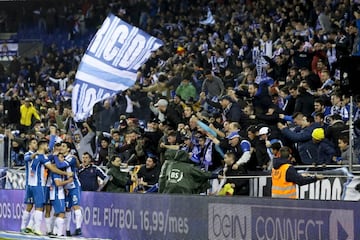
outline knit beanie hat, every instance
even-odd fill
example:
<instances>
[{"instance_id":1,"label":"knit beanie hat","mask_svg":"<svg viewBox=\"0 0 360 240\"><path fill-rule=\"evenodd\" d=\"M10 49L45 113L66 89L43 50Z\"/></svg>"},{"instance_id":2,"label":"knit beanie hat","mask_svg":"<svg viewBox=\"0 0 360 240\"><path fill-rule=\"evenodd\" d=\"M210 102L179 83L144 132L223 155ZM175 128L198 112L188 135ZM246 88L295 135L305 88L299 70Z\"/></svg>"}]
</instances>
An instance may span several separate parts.
<instances>
[{"instance_id":1,"label":"knit beanie hat","mask_svg":"<svg viewBox=\"0 0 360 240\"><path fill-rule=\"evenodd\" d=\"M313 130L312 134L312 138L317 141L322 141L325 137L324 129L322 128L317 128Z\"/></svg>"}]
</instances>

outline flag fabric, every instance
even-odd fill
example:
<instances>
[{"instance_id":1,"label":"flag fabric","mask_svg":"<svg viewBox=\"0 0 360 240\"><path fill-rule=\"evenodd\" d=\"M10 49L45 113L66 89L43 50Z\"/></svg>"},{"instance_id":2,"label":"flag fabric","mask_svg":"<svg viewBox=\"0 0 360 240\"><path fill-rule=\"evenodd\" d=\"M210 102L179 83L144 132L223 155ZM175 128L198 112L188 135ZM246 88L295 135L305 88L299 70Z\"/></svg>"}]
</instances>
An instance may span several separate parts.
<instances>
[{"instance_id":1,"label":"flag fabric","mask_svg":"<svg viewBox=\"0 0 360 240\"><path fill-rule=\"evenodd\" d=\"M81 61L75 76L74 86L72 90L72 109L75 121L80 121L84 120L92 114L92 109L95 103L110 97L121 91L130 87L136 82L136 72L148 59L151 53L163 45L162 41L127 23L114 15L109 14L89 45Z\"/></svg>"},{"instance_id":2,"label":"flag fabric","mask_svg":"<svg viewBox=\"0 0 360 240\"><path fill-rule=\"evenodd\" d=\"M205 19L201 21L200 20L200 24L205 25L213 25L215 24L215 20L209 7L207 11L207 15L206 19Z\"/></svg>"}]
</instances>

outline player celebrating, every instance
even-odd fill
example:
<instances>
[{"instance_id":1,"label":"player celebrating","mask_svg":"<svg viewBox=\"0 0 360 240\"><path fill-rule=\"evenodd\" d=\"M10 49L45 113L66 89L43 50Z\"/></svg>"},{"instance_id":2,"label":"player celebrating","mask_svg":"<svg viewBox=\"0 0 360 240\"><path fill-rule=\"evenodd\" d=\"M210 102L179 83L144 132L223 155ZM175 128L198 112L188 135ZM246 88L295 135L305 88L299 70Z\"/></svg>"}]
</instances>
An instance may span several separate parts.
<instances>
[{"instance_id":1,"label":"player celebrating","mask_svg":"<svg viewBox=\"0 0 360 240\"><path fill-rule=\"evenodd\" d=\"M45 173L45 167L51 171L58 174L72 176L73 173L64 172L55 167L49 160L46 154L48 147L48 140L40 140L38 143L38 149L36 153L35 159L33 160L32 167L35 171L30 174L29 179L29 186L30 190L29 193L29 197L34 199L35 210L34 215L34 229L33 233L37 235L42 235L40 228L41 222L42 222L44 206L45 202L45 188L47 177Z\"/></svg>"},{"instance_id":2,"label":"player celebrating","mask_svg":"<svg viewBox=\"0 0 360 240\"><path fill-rule=\"evenodd\" d=\"M54 228L52 231L53 234L57 236L62 236L64 231L65 213L65 194L64 185L68 184L74 181L72 177L65 179L65 176L62 176L58 174L52 173L51 174L52 183L50 189L50 194L51 206L52 204L54 210L54 214L56 218L55 221ZM61 154L57 155L59 156L54 155L54 158L57 158L58 161L63 162L64 162L64 156ZM69 169L71 172L70 168Z\"/></svg>"},{"instance_id":3,"label":"player celebrating","mask_svg":"<svg viewBox=\"0 0 360 240\"><path fill-rule=\"evenodd\" d=\"M71 237L70 229L71 213L71 209L73 209L75 214L76 228L74 235L82 235L81 228L83 218L82 213L80 206L81 194L81 185L77 175L77 169L79 165L80 165L75 156L70 153L71 149L71 144L68 142L62 142L61 147L61 152L65 157L65 161L63 162L58 161L55 157L55 163L58 168L65 168L70 167L71 171L74 175L73 182L69 183L64 186L68 191L66 198L66 235Z\"/></svg>"},{"instance_id":4,"label":"player celebrating","mask_svg":"<svg viewBox=\"0 0 360 240\"><path fill-rule=\"evenodd\" d=\"M33 216L31 215L31 211L33 207L33 199L34 198L30 197L29 177L31 173L31 166L32 162L35 157L35 153L37 149L38 145L38 143L37 139L33 138L29 140L28 148L28 152L26 152L24 157L25 163L25 198L24 203L26 204L26 208L23 210L21 224L21 232L27 233L31 233L33 230Z\"/></svg>"}]
</instances>

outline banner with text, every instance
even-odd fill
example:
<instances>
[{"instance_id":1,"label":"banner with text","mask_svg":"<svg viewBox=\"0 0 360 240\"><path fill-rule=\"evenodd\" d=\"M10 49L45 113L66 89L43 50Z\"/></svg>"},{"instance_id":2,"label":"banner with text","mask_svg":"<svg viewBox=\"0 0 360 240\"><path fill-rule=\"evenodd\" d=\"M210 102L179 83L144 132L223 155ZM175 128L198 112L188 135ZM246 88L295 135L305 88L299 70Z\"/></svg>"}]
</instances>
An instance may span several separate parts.
<instances>
[{"instance_id":1,"label":"banner with text","mask_svg":"<svg viewBox=\"0 0 360 240\"><path fill-rule=\"evenodd\" d=\"M162 41L131 25L123 21L114 15L110 14L106 19L92 40L83 56L75 77L75 83L72 92L72 110L77 121L83 120L92 114L92 109L94 104L132 86L135 83L137 70L147 61L152 51L155 51L164 44Z\"/></svg>"},{"instance_id":2,"label":"banner with text","mask_svg":"<svg viewBox=\"0 0 360 240\"><path fill-rule=\"evenodd\" d=\"M236 197L225 197L190 195L139 194L83 192L81 205L83 213L83 223L82 227L83 237L115 239L241 239L353 239L360 234L360 221L359 217L360 211L357 202L343 201L321 201ZM0 190L0 229L4 231L19 231L22 211L25 207L22 203L25 190ZM71 232L75 229L74 218L72 215Z\"/></svg>"},{"instance_id":3,"label":"banner with text","mask_svg":"<svg viewBox=\"0 0 360 240\"><path fill-rule=\"evenodd\" d=\"M360 176L356 176L350 173L346 167L322 171L322 174L329 177L320 181L302 186L301 187L297 186L298 199L325 200L341 200L356 201L360 200ZM264 172L258 173L264 175L262 176L254 177L250 179L250 197L271 197L271 178L268 173ZM25 189L25 174L23 170L7 169L3 169L2 175L5 181L1 184L7 189ZM312 174L315 172L308 172Z\"/></svg>"},{"instance_id":4,"label":"banner with text","mask_svg":"<svg viewBox=\"0 0 360 240\"><path fill-rule=\"evenodd\" d=\"M350 173L346 167L319 171L304 171L298 170L299 173L313 174L317 173L325 175L325 179L309 184L301 186L297 186L297 193L298 199L325 200L351 200L356 201L360 199L360 193L357 189L360 184L360 176L355 176L351 173ZM258 197L271 196L271 178L270 173L263 172L263 176L258 177L250 179L250 187L251 191L250 196L254 197Z\"/></svg>"},{"instance_id":5,"label":"banner with text","mask_svg":"<svg viewBox=\"0 0 360 240\"><path fill-rule=\"evenodd\" d=\"M13 56L17 56L18 54L19 45L17 40L1 40L0 38L0 59L3 60L11 60Z\"/></svg>"}]
</instances>

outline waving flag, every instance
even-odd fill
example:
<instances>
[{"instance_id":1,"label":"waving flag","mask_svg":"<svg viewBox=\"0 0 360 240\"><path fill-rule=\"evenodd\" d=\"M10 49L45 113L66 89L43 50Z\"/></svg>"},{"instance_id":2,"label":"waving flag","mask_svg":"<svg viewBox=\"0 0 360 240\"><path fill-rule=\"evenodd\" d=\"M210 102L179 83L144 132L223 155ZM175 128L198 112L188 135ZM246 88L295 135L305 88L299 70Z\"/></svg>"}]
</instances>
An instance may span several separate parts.
<instances>
[{"instance_id":1,"label":"waving flag","mask_svg":"<svg viewBox=\"0 0 360 240\"><path fill-rule=\"evenodd\" d=\"M205 25L211 25L215 24L215 20L209 7L207 11L207 15L206 19L205 19L201 21L200 20L200 24Z\"/></svg>"},{"instance_id":2,"label":"waving flag","mask_svg":"<svg viewBox=\"0 0 360 240\"><path fill-rule=\"evenodd\" d=\"M156 50L163 45L162 41L123 21L114 15L110 14L105 20L103 24L94 37L88 47L81 61L75 76L75 82L72 91L72 110L76 121L84 120L92 114L92 109L95 103L110 97L122 90L129 88L135 83L137 70L147 61L152 51Z\"/></svg>"}]
</instances>

